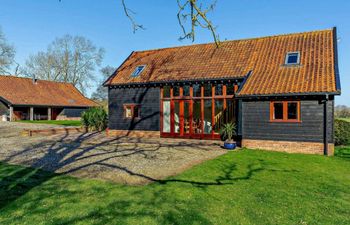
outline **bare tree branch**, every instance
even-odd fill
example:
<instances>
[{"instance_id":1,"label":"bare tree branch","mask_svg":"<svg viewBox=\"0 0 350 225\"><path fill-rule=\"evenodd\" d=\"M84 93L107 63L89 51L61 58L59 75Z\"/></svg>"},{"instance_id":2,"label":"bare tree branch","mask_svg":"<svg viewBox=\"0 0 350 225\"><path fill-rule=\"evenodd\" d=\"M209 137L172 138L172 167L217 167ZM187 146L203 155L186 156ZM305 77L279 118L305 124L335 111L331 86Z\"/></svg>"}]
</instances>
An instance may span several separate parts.
<instances>
[{"instance_id":1,"label":"bare tree branch","mask_svg":"<svg viewBox=\"0 0 350 225\"><path fill-rule=\"evenodd\" d=\"M128 18L130 21L132 25L133 31L134 33L138 30L140 29L145 30L145 27L144 29L143 25L136 23L135 19L134 18L131 14L136 14L136 13L129 9L126 5L125 0L121 0L123 8L125 14Z\"/></svg>"},{"instance_id":2,"label":"bare tree branch","mask_svg":"<svg viewBox=\"0 0 350 225\"><path fill-rule=\"evenodd\" d=\"M188 39L195 40L196 27L198 26L204 29L208 29L213 37L215 43L219 48L220 42L219 37L213 24L207 17L207 13L213 11L216 5L217 0L213 0L213 3L209 4L209 6L205 8L200 4L198 0L176 0L178 5L179 11L178 9L177 17L179 24L183 34L179 39L181 40ZM126 6L125 0L121 0L125 15L126 15L131 22L133 29L134 34L138 29L144 29L143 25L138 24L135 20L132 14L136 14ZM191 21L190 24L190 29L186 29L186 25L189 17Z\"/></svg>"}]
</instances>

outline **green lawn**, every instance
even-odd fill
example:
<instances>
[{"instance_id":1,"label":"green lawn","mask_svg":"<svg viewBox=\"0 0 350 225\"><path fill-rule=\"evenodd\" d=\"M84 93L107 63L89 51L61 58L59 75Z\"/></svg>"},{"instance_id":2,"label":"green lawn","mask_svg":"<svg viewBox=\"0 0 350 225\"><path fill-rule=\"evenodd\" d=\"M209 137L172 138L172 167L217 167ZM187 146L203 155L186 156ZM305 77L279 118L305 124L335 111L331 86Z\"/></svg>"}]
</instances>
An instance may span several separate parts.
<instances>
[{"instance_id":1,"label":"green lawn","mask_svg":"<svg viewBox=\"0 0 350 225\"><path fill-rule=\"evenodd\" d=\"M38 120L34 121L26 120L23 120L19 121L16 122L20 122L30 123L39 124L50 124L55 125L72 126L81 126L81 122L79 119L78 121L72 120Z\"/></svg>"},{"instance_id":2,"label":"green lawn","mask_svg":"<svg viewBox=\"0 0 350 225\"><path fill-rule=\"evenodd\" d=\"M7 164L0 164L0 224L160 224L350 224L350 148L343 147L339 156L332 157L247 150L232 152L197 166L177 176L169 178L162 182L155 183L145 186L125 186L101 181L75 178Z\"/></svg>"}]
</instances>

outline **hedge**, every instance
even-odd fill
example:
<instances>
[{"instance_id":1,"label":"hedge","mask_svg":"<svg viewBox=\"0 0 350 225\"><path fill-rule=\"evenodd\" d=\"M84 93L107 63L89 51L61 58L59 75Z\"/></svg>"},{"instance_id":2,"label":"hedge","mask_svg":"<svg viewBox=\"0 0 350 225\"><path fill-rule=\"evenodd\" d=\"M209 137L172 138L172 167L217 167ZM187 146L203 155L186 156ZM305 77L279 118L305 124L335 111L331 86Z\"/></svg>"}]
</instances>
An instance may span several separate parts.
<instances>
[{"instance_id":1,"label":"hedge","mask_svg":"<svg viewBox=\"0 0 350 225\"><path fill-rule=\"evenodd\" d=\"M335 145L349 145L350 143L350 122L348 122L344 120L339 119L335 119L334 127L335 137Z\"/></svg>"}]
</instances>

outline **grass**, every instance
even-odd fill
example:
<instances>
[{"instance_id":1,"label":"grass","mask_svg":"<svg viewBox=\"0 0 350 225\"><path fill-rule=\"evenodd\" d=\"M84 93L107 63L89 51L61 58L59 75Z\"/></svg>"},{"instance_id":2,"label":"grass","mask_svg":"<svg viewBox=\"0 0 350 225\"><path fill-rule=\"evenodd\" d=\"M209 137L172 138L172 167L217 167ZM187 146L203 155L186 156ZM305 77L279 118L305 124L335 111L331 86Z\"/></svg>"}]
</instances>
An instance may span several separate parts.
<instances>
[{"instance_id":1,"label":"grass","mask_svg":"<svg viewBox=\"0 0 350 225\"><path fill-rule=\"evenodd\" d=\"M0 224L160 224L350 224L350 160L350 147L337 148L337 157L328 157L312 155L291 154L263 151L245 150L228 153L215 159L196 166L180 175L166 179L162 182L155 183L145 186L125 186L101 181L75 178L34 169L0 163Z\"/></svg>"},{"instance_id":2,"label":"grass","mask_svg":"<svg viewBox=\"0 0 350 225\"><path fill-rule=\"evenodd\" d=\"M36 120L32 121L28 120L27 120L16 121L18 122L21 122L37 124L48 124L55 125L72 126L81 126L81 121L79 120Z\"/></svg>"}]
</instances>

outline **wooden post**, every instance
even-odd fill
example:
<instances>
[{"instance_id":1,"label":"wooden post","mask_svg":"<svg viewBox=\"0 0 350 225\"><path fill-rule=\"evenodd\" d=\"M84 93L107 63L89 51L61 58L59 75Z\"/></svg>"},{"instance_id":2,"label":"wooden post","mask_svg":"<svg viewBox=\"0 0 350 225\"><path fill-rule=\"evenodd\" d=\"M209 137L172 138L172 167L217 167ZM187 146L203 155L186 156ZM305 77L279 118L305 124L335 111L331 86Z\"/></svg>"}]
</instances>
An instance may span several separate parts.
<instances>
[{"instance_id":1,"label":"wooden post","mask_svg":"<svg viewBox=\"0 0 350 225\"><path fill-rule=\"evenodd\" d=\"M34 108L32 107L30 107L30 120L33 121L34 119Z\"/></svg>"},{"instance_id":2,"label":"wooden post","mask_svg":"<svg viewBox=\"0 0 350 225\"><path fill-rule=\"evenodd\" d=\"M13 106L10 106L10 121L14 121L13 114L14 116L13 111Z\"/></svg>"},{"instance_id":3,"label":"wooden post","mask_svg":"<svg viewBox=\"0 0 350 225\"><path fill-rule=\"evenodd\" d=\"M48 120L51 120L52 119L51 116L52 115L51 111L51 107L48 107Z\"/></svg>"}]
</instances>

